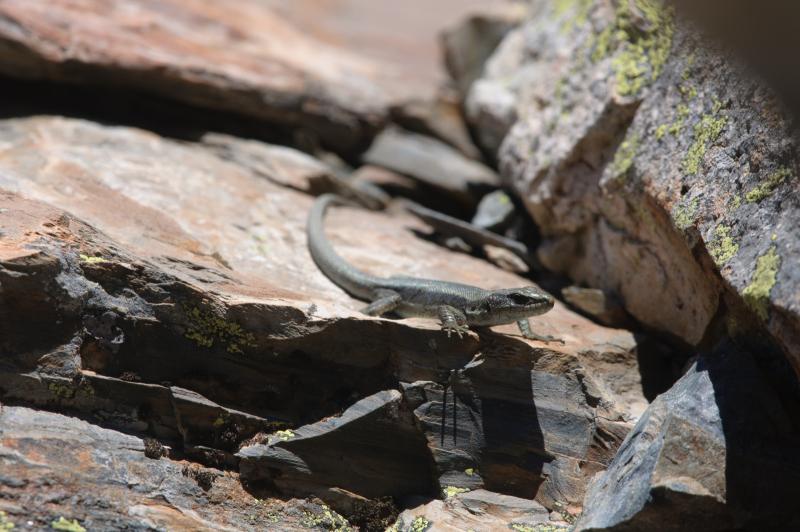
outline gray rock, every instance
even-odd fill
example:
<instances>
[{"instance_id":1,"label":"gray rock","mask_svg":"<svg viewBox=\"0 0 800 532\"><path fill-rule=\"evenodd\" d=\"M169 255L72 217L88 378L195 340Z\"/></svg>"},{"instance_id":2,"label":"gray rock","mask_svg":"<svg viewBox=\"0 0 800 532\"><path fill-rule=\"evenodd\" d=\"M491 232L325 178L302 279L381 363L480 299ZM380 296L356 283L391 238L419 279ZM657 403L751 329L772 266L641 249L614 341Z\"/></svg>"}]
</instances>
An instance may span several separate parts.
<instances>
[{"instance_id":1,"label":"gray rock","mask_svg":"<svg viewBox=\"0 0 800 532\"><path fill-rule=\"evenodd\" d=\"M466 94L472 82L480 76L486 61L505 35L515 26L522 22L527 12L527 6L522 2L513 1L484 7L467 16L456 25L442 32L441 39L445 64L451 77L462 94Z\"/></svg>"},{"instance_id":2,"label":"gray rock","mask_svg":"<svg viewBox=\"0 0 800 532\"><path fill-rule=\"evenodd\" d=\"M517 191L542 232L543 242L537 253L545 266L568 275L577 283L600 289L622 300L628 312L648 327L667 332L694 346L700 342L718 317L727 325L726 333L767 351L782 350L796 370L800 371L800 305L796 242L800 237L796 144L787 115L770 91L699 37L695 31L652 2L584 2L564 3L536 2L535 17L506 37L486 66L483 78L474 84L467 107L474 127L494 131L492 123L508 124L508 116L516 116L498 154L502 176ZM479 85L498 87L492 98L513 98L513 113L492 110L491 100L482 99Z\"/></svg>"},{"instance_id":3,"label":"gray rock","mask_svg":"<svg viewBox=\"0 0 800 532\"><path fill-rule=\"evenodd\" d=\"M471 221L472 224L484 229L496 232L501 233L511 224L516 213L514 204L510 196L504 190L498 190L488 194L482 198Z\"/></svg>"},{"instance_id":4,"label":"gray rock","mask_svg":"<svg viewBox=\"0 0 800 532\"><path fill-rule=\"evenodd\" d=\"M281 434L267 443L244 447L239 453L241 477L249 482L268 480L282 492L288 494L314 494L325 499L332 499L328 491L335 487L368 498L432 494L435 490L425 438L415 426L409 412L402 406L400 392L391 390L374 394L357 402L340 415Z\"/></svg>"},{"instance_id":5,"label":"gray rock","mask_svg":"<svg viewBox=\"0 0 800 532\"><path fill-rule=\"evenodd\" d=\"M796 421L782 406L781 402L750 356L724 345L716 354L700 358L672 388L654 401L628 436L607 471L599 475L591 485L576 530L708 530L757 529L768 527L790 530L800 527L800 517L794 504L800 494L800 461L795 450L799 442Z\"/></svg>"},{"instance_id":6,"label":"gray rock","mask_svg":"<svg viewBox=\"0 0 800 532\"><path fill-rule=\"evenodd\" d=\"M455 200L465 206L475 206L480 192L496 187L499 182L497 175L488 167L478 162L466 158L453 148L433 138L404 131L398 128L389 128L380 133L368 151L364 154L363 159L368 164L384 167L417 179L448 194Z\"/></svg>"}]
</instances>

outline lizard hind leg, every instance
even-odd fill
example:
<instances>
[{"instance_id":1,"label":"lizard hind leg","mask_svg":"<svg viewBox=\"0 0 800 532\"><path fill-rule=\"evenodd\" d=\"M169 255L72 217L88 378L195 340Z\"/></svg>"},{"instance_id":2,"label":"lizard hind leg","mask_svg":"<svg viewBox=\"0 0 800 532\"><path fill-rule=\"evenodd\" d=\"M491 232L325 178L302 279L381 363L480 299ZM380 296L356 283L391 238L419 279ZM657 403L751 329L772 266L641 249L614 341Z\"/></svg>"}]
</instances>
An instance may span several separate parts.
<instances>
[{"instance_id":1,"label":"lizard hind leg","mask_svg":"<svg viewBox=\"0 0 800 532\"><path fill-rule=\"evenodd\" d=\"M368 305L361 310L361 313L372 316L379 316L392 311L397 308L402 299L399 293L389 290L383 290L377 293L378 297Z\"/></svg>"}]
</instances>

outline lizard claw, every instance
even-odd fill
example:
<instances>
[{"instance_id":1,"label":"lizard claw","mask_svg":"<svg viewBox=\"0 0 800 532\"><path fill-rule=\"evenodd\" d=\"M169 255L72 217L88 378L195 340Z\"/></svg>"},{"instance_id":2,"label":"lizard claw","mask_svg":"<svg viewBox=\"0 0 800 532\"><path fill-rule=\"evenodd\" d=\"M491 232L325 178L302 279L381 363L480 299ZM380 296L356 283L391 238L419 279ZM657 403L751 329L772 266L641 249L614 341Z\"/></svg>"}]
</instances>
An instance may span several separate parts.
<instances>
[{"instance_id":1,"label":"lizard claw","mask_svg":"<svg viewBox=\"0 0 800 532\"><path fill-rule=\"evenodd\" d=\"M459 338L463 338L463 335L469 333L469 328L464 325L452 325L448 324L442 326L442 330L446 332L448 337L451 337L451 333L457 334Z\"/></svg>"}]
</instances>

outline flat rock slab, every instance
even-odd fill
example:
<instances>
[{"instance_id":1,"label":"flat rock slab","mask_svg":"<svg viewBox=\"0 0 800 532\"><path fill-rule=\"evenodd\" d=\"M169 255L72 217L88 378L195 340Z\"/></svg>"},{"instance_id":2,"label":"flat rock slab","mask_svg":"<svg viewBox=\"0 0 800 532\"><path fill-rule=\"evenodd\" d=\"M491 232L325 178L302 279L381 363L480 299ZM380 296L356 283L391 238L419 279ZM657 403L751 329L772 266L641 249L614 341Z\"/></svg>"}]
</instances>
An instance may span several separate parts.
<instances>
[{"instance_id":1,"label":"flat rock slab","mask_svg":"<svg viewBox=\"0 0 800 532\"><path fill-rule=\"evenodd\" d=\"M5 75L30 79L112 86L141 90L188 104L246 115L260 120L304 128L336 149L350 150L364 143L387 115L393 81L383 76L381 67L367 59L315 40L273 13L262 1L246 0L224 5L195 0L168 0L163 2L90 0L77 3L59 0L45 3L14 0L0 4L0 71Z\"/></svg>"},{"instance_id":2,"label":"flat rock slab","mask_svg":"<svg viewBox=\"0 0 800 532\"><path fill-rule=\"evenodd\" d=\"M75 524L70 530L118 530L123 529L224 531L245 530L276 530L299 529L307 518L305 512L322 515L322 509L301 501L259 500L243 490L236 474L181 461L145 457L146 442L137 437L102 428L77 418L54 413L7 405L0 407L0 503L0 525L14 524L14 530L49 529L54 522L65 521Z\"/></svg>"},{"instance_id":3,"label":"flat rock slab","mask_svg":"<svg viewBox=\"0 0 800 532\"><path fill-rule=\"evenodd\" d=\"M182 445L207 465L230 466L238 448L249 438L304 426L328 427L327 419L376 394L415 381L433 382L429 397L422 397L423 417L436 416L436 391L452 369L463 368L457 389L460 410L484 417L485 422L460 424L477 435L488 434L486 467L467 439L440 447L437 431L414 425L430 464L438 464L427 480L433 485L464 473L460 462L435 461L434 456L455 450L475 457L479 476L488 488L513 492L522 489L545 505L579 503L591 474L604 468L632 421L630 405L644 404L637 368L637 344L631 332L601 327L557 304L553 311L532 321L537 332L564 337L565 345L524 341L513 325L495 328L494 333L449 339L434 322L419 319L391 320L360 315L361 302L351 299L317 270L305 248L305 220L313 198L302 192L310 161L302 155L230 138L223 144L174 142L144 131L63 118L41 117L0 121L0 273L0 336L6 356L2 368L5 398L79 412L115 428L156 435L170 445ZM406 213L334 209L328 219L328 235L340 253L359 267L376 275L402 274L463 282L491 288L528 285L530 281L469 256L453 253L413 235L424 226ZM347 422L340 432L367 439L376 426L362 417ZM310 445L329 441L321 434L284 445ZM329 485L337 483L334 475L320 476Z\"/></svg>"}]
</instances>

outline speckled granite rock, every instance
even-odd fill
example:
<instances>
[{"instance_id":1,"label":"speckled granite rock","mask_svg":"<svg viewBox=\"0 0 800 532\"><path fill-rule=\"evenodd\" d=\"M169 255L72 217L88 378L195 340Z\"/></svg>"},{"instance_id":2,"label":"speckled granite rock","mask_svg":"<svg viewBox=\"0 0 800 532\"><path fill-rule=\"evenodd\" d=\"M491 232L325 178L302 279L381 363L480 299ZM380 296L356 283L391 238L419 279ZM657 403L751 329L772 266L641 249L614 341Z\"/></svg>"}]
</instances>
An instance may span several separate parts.
<instances>
[{"instance_id":1,"label":"speckled granite rock","mask_svg":"<svg viewBox=\"0 0 800 532\"><path fill-rule=\"evenodd\" d=\"M651 0L587 1L536 3L532 19L505 39L487 65L484 77L473 85L467 107L475 128L484 132L486 148L497 148L503 177L518 190L545 237L538 254L544 264L581 282L620 297L627 311L645 325L669 333L692 346L720 334L717 322L726 322L727 334L762 347L778 346L800 372L800 270L796 265L800 235L796 142L786 113L771 93L666 11Z\"/></svg>"}]
</instances>

